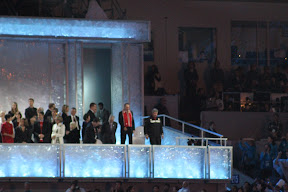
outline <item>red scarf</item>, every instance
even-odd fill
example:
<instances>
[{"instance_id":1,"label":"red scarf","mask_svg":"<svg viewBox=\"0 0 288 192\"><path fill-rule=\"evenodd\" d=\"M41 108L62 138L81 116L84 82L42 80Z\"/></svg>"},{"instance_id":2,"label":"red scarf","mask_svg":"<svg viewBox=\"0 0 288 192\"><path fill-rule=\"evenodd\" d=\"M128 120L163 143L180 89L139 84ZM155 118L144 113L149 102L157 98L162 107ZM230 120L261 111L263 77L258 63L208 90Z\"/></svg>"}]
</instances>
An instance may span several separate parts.
<instances>
[{"instance_id":1,"label":"red scarf","mask_svg":"<svg viewBox=\"0 0 288 192\"><path fill-rule=\"evenodd\" d=\"M124 127L132 127L132 114L130 110L127 112L123 110L122 112L124 123Z\"/></svg>"}]
</instances>

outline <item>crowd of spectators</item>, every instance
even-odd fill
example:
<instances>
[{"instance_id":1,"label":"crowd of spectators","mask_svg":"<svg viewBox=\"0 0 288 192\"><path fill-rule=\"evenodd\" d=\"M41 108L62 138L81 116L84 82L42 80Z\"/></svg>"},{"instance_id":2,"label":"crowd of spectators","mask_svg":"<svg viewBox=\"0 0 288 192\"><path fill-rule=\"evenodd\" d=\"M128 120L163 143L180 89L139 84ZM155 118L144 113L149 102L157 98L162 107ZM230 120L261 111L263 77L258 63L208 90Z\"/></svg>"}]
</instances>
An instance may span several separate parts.
<instances>
[{"instance_id":1,"label":"crowd of spectators","mask_svg":"<svg viewBox=\"0 0 288 192\"><path fill-rule=\"evenodd\" d=\"M29 107L25 109L25 119L19 110L16 102L12 103L11 110L7 113L0 111L0 119L1 143L50 143L54 144L57 143L61 144L66 143L80 143L81 141L91 144L90 139L95 143L98 139L100 143L114 144L116 143L115 134L117 128L117 124L114 120L114 116L110 114L108 110L104 108L104 103L98 103L99 110L96 103L91 103L89 111L84 116L84 121L81 127L79 119L77 115L77 111L74 107L70 109L68 105L64 104L61 112L56 108L54 103L50 103L46 112L44 114L44 110L41 106L38 109L34 107L34 98L29 98ZM82 129L82 141L80 134Z\"/></svg>"},{"instance_id":2,"label":"crowd of spectators","mask_svg":"<svg viewBox=\"0 0 288 192\"><path fill-rule=\"evenodd\" d=\"M74 180L66 190L66 192L99 192L103 191L108 192L106 191L113 192L145 192L149 191L154 192L190 192L191 187L190 187L188 182L187 181L183 181L182 185L180 188L178 184L162 183L155 183L151 188L151 184L150 186L145 185L145 183L141 183L140 185L135 185L128 183L123 184L122 181L117 181L114 183L107 182L105 185L99 184L101 185L94 184L92 183L87 184L89 185L78 182L78 180ZM33 184L29 183L30 182L25 182L24 185L24 191L27 192L32 192L33 190ZM204 189L193 189L193 191L204 192L208 192ZM6 191L5 187L0 187L0 192L4 192Z\"/></svg>"},{"instance_id":3,"label":"crowd of spectators","mask_svg":"<svg viewBox=\"0 0 288 192\"><path fill-rule=\"evenodd\" d=\"M185 89L184 95L200 100L200 107L201 111L205 110L222 111L264 111L268 112L273 110L280 112L281 109L277 106L271 104L269 94L274 93L288 93L288 67L278 65L271 69L269 66L259 67L252 65L247 68L240 66L230 72L225 72L221 67L220 62L216 60L213 68L209 72L206 79L206 90L198 86L199 75L194 63L190 62L184 73ZM247 98L246 104L241 106L240 100L240 96L235 93L242 93L240 92L254 93L256 98ZM280 101L278 97L278 105Z\"/></svg>"},{"instance_id":4,"label":"crowd of spectators","mask_svg":"<svg viewBox=\"0 0 288 192\"><path fill-rule=\"evenodd\" d=\"M246 183L242 188L238 189L235 187L231 190L234 191L288 191L288 185L287 183L288 179L288 132L283 130L283 126L279 118L279 114L274 112L273 119L264 127L263 134L263 139L259 141L257 147L254 138L247 138L243 139L238 143L238 147L241 152L240 158L235 163L235 167L244 173L254 178L258 178L253 185ZM258 146L260 150L256 150ZM264 147L260 146L264 144Z\"/></svg>"}]
</instances>

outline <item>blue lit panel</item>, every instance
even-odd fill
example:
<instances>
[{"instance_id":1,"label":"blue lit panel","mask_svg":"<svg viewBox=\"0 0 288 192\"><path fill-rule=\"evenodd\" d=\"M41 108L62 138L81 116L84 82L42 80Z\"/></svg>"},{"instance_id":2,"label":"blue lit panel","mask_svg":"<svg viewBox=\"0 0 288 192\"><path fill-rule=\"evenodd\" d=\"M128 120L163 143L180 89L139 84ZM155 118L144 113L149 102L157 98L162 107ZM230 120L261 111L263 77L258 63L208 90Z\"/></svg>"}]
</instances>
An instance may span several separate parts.
<instances>
[{"instance_id":1,"label":"blue lit panel","mask_svg":"<svg viewBox=\"0 0 288 192\"><path fill-rule=\"evenodd\" d=\"M191 137L191 135L190 134L182 133L181 131L165 126L164 128L163 126L164 137L161 142L162 145L176 145L176 137ZM187 139L180 139L180 145L186 145L187 147Z\"/></svg>"},{"instance_id":2,"label":"blue lit panel","mask_svg":"<svg viewBox=\"0 0 288 192\"><path fill-rule=\"evenodd\" d=\"M205 179L205 151L206 151L205 147L182 147L176 146L178 147L172 146L163 147L154 146L154 178L170 178L193 179Z\"/></svg>"},{"instance_id":3,"label":"blue lit panel","mask_svg":"<svg viewBox=\"0 0 288 192\"><path fill-rule=\"evenodd\" d=\"M60 173L59 164L59 149L58 145L44 145L46 144L38 145L31 144L25 145L26 144L21 145L11 144L12 145L2 144L0 147L0 177L59 177L59 171Z\"/></svg>"},{"instance_id":4,"label":"blue lit panel","mask_svg":"<svg viewBox=\"0 0 288 192\"><path fill-rule=\"evenodd\" d=\"M125 176L125 146L117 145L85 145L65 145L65 152L64 156L65 160L64 177L83 177L85 178L90 177L97 178L101 177L112 178L119 178Z\"/></svg>"},{"instance_id":5,"label":"blue lit panel","mask_svg":"<svg viewBox=\"0 0 288 192\"><path fill-rule=\"evenodd\" d=\"M150 156L151 148L146 146L132 146L130 145L128 149L129 149L129 177L132 178L146 178L150 177L150 173L149 175L150 169L149 170L150 163Z\"/></svg>"},{"instance_id":6,"label":"blue lit panel","mask_svg":"<svg viewBox=\"0 0 288 192\"><path fill-rule=\"evenodd\" d=\"M0 18L0 35L18 36L37 37L46 37L69 38L79 38L108 39L121 39L141 41L150 41L150 21L144 21L104 20L106 21L96 20L72 19L63 19L41 18L1 17Z\"/></svg>"},{"instance_id":7,"label":"blue lit panel","mask_svg":"<svg viewBox=\"0 0 288 192\"><path fill-rule=\"evenodd\" d=\"M209 147L210 162L210 179L231 179L232 165L232 147Z\"/></svg>"}]
</instances>

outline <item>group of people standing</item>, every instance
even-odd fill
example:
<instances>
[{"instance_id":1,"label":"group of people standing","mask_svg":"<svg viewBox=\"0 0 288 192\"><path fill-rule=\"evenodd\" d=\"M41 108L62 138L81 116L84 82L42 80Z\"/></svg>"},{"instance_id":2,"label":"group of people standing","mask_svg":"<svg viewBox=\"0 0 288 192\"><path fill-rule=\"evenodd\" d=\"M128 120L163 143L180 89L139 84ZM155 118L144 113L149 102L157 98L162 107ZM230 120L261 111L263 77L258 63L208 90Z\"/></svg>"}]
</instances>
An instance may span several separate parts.
<instances>
[{"instance_id":1,"label":"group of people standing","mask_svg":"<svg viewBox=\"0 0 288 192\"><path fill-rule=\"evenodd\" d=\"M1 137L2 143L50 143L54 144L75 143L81 143L81 138L80 133L82 129L82 139L83 143L91 143L116 144L116 139L115 135L118 125L115 121L115 117L106 109L104 107L103 103L98 103L99 110L97 110L97 103L91 103L88 112L84 115L82 127L81 129L79 118L76 114L77 110L73 107L70 111L68 105L63 105L61 114L59 113L54 103L50 103L46 112L41 107L37 109L34 106L34 98L29 98L29 107L25 109L25 118L23 118L16 102L13 103L10 111L6 115L5 112L0 112ZM129 139L129 144L132 144L132 136L135 131L135 125L133 113L130 109L130 103L125 103L122 111L119 112L119 122L121 129L121 144L125 144L126 138L127 134ZM144 131L147 139L150 138L151 144L161 144L161 136L163 139L163 131L161 119L158 116L158 109L153 109L151 117L145 121Z\"/></svg>"}]
</instances>

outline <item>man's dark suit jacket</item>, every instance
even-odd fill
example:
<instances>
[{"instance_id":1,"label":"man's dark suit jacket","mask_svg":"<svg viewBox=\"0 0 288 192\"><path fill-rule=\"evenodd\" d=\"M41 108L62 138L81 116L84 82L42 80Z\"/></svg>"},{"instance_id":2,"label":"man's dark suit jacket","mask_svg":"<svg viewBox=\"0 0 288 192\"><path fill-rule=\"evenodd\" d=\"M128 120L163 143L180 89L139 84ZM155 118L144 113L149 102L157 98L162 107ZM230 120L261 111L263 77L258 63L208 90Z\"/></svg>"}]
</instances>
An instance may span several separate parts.
<instances>
[{"instance_id":1,"label":"man's dark suit jacket","mask_svg":"<svg viewBox=\"0 0 288 192\"><path fill-rule=\"evenodd\" d=\"M109 122L105 122L107 123L104 123L102 127L101 132L103 136L103 143L106 144L116 144L116 139L115 134L117 127L117 123L115 122L113 122L112 128L111 130Z\"/></svg>"},{"instance_id":2,"label":"man's dark suit jacket","mask_svg":"<svg viewBox=\"0 0 288 192\"><path fill-rule=\"evenodd\" d=\"M68 130L66 126L66 130L70 131L71 132L67 135L66 134L67 142L70 143L79 143L80 141L79 142L80 136L80 132L81 128L79 122L79 117L77 116L75 116L77 121L79 130L76 127L75 129L71 131L70 130L70 123L74 121L72 121L72 116L68 116L66 119L67 124L68 128Z\"/></svg>"},{"instance_id":3,"label":"man's dark suit jacket","mask_svg":"<svg viewBox=\"0 0 288 192\"><path fill-rule=\"evenodd\" d=\"M44 143L51 143L51 127L49 122L48 121L44 121L43 123L42 134L44 135L43 142ZM34 140L36 143L40 143L40 141L39 134L41 133L40 126L40 122L38 121L37 120L34 124Z\"/></svg>"},{"instance_id":4,"label":"man's dark suit jacket","mask_svg":"<svg viewBox=\"0 0 288 192\"><path fill-rule=\"evenodd\" d=\"M123 111L119 112L119 118L118 118L120 126L121 126L121 133L123 131L125 126L124 125L124 121L122 112ZM133 112L131 110L132 116L132 129L135 130L135 125Z\"/></svg>"}]
</instances>

